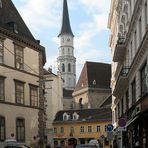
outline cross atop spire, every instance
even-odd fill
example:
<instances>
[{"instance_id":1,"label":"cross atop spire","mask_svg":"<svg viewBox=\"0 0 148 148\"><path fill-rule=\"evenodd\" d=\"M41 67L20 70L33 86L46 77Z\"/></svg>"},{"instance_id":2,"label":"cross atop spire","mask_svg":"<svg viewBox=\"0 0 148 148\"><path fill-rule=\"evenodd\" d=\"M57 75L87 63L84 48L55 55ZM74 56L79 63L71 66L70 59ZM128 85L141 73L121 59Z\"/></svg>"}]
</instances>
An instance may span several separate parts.
<instances>
[{"instance_id":1,"label":"cross atop spire","mask_svg":"<svg viewBox=\"0 0 148 148\"><path fill-rule=\"evenodd\" d=\"M63 0L63 10L62 25L61 30L58 36L58 37L64 34L69 34L73 36L74 36L71 29L69 17L68 8L67 4L67 0Z\"/></svg>"}]
</instances>

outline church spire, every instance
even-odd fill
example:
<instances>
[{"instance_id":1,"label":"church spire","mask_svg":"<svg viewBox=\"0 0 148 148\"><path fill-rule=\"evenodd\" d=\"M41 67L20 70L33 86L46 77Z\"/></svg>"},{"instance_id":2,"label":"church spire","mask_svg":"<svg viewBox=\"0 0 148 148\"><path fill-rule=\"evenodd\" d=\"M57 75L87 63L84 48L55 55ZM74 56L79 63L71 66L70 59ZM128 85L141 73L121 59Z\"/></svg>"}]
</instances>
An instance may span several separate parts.
<instances>
[{"instance_id":1,"label":"church spire","mask_svg":"<svg viewBox=\"0 0 148 148\"><path fill-rule=\"evenodd\" d=\"M74 36L71 29L69 17L68 8L67 4L67 0L63 0L63 12L62 25L61 30L58 36L58 37L64 34L69 34L73 36Z\"/></svg>"}]
</instances>

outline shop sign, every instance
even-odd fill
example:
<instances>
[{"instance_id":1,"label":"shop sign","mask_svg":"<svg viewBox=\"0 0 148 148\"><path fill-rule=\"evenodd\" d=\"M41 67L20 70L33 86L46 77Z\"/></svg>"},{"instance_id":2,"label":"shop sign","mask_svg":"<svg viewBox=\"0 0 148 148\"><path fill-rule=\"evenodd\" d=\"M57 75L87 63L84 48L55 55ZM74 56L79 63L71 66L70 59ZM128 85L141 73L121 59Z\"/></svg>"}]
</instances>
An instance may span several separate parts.
<instances>
[{"instance_id":1,"label":"shop sign","mask_svg":"<svg viewBox=\"0 0 148 148\"><path fill-rule=\"evenodd\" d=\"M118 131L126 131L126 127L118 127Z\"/></svg>"}]
</instances>

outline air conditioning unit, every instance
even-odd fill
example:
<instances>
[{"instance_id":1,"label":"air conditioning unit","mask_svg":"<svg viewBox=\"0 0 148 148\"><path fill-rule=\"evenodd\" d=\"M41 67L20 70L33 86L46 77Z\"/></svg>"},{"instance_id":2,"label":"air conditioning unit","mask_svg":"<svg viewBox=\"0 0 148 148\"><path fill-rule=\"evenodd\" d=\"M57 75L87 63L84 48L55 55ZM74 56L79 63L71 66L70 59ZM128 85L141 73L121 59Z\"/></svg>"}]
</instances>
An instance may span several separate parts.
<instances>
[{"instance_id":1,"label":"air conditioning unit","mask_svg":"<svg viewBox=\"0 0 148 148\"><path fill-rule=\"evenodd\" d=\"M136 106L135 109L135 113L136 115L141 112L141 105L140 104Z\"/></svg>"}]
</instances>

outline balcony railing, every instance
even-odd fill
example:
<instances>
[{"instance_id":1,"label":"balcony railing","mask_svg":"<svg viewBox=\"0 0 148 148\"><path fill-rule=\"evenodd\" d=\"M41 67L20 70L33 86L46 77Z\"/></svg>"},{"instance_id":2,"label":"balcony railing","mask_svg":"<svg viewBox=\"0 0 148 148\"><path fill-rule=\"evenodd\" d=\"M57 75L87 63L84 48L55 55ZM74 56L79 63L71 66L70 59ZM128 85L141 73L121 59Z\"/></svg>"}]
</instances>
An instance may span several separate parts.
<instances>
[{"instance_id":1,"label":"balcony railing","mask_svg":"<svg viewBox=\"0 0 148 148\"><path fill-rule=\"evenodd\" d=\"M115 89L113 91L113 95L115 96L119 96L123 89L127 86L128 82L128 75L130 68L128 67L123 67L120 72L119 76L116 83Z\"/></svg>"},{"instance_id":2,"label":"balcony railing","mask_svg":"<svg viewBox=\"0 0 148 148\"><path fill-rule=\"evenodd\" d=\"M122 62L124 59L125 54L126 50L125 45L125 36L120 36L117 41L117 43L114 51L113 60L115 62Z\"/></svg>"}]
</instances>

